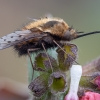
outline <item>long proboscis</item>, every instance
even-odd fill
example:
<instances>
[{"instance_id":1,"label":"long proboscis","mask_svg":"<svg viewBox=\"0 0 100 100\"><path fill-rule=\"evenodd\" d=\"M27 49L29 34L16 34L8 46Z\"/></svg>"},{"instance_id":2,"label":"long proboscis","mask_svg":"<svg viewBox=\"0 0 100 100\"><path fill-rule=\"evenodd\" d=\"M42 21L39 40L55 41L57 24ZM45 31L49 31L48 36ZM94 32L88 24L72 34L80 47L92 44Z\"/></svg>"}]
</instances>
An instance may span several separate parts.
<instances>
[{"instance_id":1,"label":"long proboscis","mask_svg":"<svg viewBox=\"0 0 100 100\"><path fill-rule=\"evenodd\" d=\"M100 31L93 31L95 32L84 33L86 34L81 34L77 35L77 37L75 39L86 36L94 34L100 33ZM78 32L77 31L77 33L78 33ZM79 33L80 33L80 32L79 31Z\"/></svg>"}]
</instances>

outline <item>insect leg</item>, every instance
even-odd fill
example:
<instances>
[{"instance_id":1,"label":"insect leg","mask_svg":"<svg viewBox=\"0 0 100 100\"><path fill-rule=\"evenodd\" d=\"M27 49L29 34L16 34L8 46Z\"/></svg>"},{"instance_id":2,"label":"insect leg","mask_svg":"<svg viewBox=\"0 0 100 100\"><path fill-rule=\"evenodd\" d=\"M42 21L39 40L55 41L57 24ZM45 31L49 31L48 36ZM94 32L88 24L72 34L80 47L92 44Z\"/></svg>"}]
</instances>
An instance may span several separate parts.
<instances>
[{"instance_id":1,"label":"insect leg","mask_svg":"<svg viewBox=\"0 0 100 100\"><path fill-rule=\"evenodd\" d=\"M50 64L52 72L53 72L53 68L49 57L46 51L44 44L42 42L42 46L46 54Z\"/></svg>"},{"instance_id":2,"label":"insect leg","mask_svg":"<svg viewBox=\"0 0 100 100\"><path fill-rule=\"evenodd\" d=\"M27 50L28 54L32 67L33 71L32 78L33 80L34 72L34 66L32 60L30 53L30 52L40 49L38 48L34 49L29 49Z\"/></svg>"},{"instance_id":3,"label":"insect leg","mask_svg":"<svg viewBox=\"0 0 100 100\"><path fill-rule=\"evenodd\" d=\"M54 43L66 54L67 54L59 44L54 40L53 41ZM76 64L80 65L78 62L74 61ZM70 56L70 57L72 60L74 59Z\"/></svg>"}]
</instances>

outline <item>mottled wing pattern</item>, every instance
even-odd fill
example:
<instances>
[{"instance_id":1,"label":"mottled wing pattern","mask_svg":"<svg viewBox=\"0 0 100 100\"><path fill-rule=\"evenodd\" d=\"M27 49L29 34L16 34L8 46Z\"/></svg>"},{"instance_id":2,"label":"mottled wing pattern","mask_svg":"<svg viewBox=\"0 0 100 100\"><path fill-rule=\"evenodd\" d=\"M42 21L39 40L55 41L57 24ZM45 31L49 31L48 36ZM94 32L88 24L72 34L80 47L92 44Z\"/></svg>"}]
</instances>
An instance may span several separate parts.
<instances>
[{"instance_id":1,"label":"mottled wing pattern","mask_svg":"<svg viewBox=\"0 0 100 100\"><path fill-rule=\"evenodd\" d=\"M2 37L1 39L0 37L0 49L4 49L14 45L18 43L26 40L32 37L34 37L34 36L30 30L24 30L22 31L15 31L15 32Z\"/></svg>"}]
</instances>

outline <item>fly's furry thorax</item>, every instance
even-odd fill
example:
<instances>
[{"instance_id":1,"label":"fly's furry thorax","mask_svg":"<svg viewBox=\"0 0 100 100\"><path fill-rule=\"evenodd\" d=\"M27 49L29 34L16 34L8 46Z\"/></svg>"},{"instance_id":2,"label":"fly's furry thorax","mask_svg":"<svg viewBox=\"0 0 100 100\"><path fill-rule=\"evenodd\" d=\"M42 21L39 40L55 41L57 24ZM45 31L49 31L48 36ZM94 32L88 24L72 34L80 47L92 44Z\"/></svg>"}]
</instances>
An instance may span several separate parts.
<instances>
[{"instance_id":1,"label":"fly's furry thorax","mask_svg":"<svg viewBox=\"0 0 100 100\"><path fill-rule=\"evenodd\" d=\"M30 30L35 29L33 30L38 30L38 31L51 33L52 35L63 36L64 36L64 33L67 32L65 31L69 29L69 27L67 23L62 20L64 19L56 18L41 18L43 19L36 20L36 21L31 23L23 28L23 29L28 30L26 29Z\"/></svg>"}]
</instances>

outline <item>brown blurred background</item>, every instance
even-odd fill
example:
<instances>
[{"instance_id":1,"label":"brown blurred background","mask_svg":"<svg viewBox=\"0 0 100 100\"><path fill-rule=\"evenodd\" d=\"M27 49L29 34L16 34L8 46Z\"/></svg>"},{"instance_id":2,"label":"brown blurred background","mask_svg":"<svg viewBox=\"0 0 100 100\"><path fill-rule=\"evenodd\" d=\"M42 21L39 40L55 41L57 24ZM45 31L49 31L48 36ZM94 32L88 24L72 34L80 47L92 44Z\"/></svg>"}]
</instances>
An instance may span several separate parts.
<instances>
[{"instance_id":1,"label":"brown blurred background","mask_svg":"<svg viewBox=\"0 0 100 100\"><path fill-rule=\"evenodd\" d=\"M93 31L100 30L100 0L86 0L88 1L82 0L0 0L0 37L1 37L14 31L19 29L28 22L32 21L31 20L27 18L38 18L48 13L51 13L53 16L63 18L69 25L74 27L76 30L80 31L89 32ZM0 53L0 77L6 77L18 82L20 82L26 84L27 84L27 61L26 57L23 57L19 58L13 50L12 48L7 48L9 49L1 50ZM94 59L100 55L100 34L95 34L97 35L93 35L82 38L72 41L74 43L79 47L79 53L78 62L83 65L83 64L87 63L93 59Z\"/></svg>"}]
</instances>

